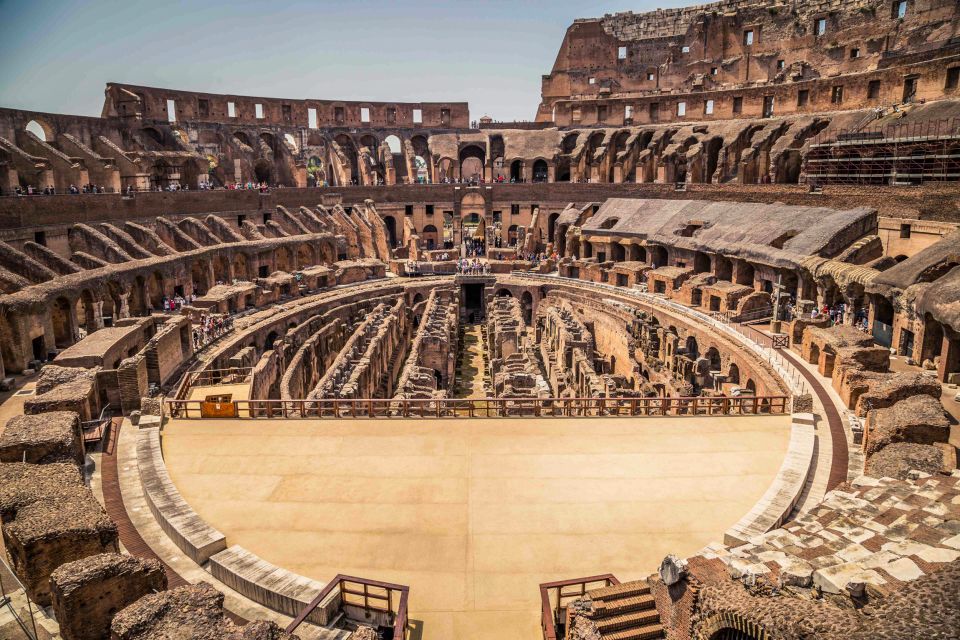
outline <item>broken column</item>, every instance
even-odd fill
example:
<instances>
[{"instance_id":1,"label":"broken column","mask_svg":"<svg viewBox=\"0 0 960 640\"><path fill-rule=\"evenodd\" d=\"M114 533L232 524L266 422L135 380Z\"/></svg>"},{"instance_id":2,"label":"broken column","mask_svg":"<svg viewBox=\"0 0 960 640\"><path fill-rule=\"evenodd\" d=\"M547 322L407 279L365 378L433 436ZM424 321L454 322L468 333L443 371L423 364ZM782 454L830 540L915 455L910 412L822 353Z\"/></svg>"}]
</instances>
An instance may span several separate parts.
<instances>
[{"instance_id":1,"label":"broken column","mask_svg":"<svg viewBox=\"0 0 960 640\"><path fill-rule=\"evenodd\" d=\"M64 640L98 640L109 637L111 623L115 614L145 595L167 589L167 579L162 564L154 559L144 559L113 553L91 556L62 565L53 572L50 579L53 608L59 625L60 633Z\"/></svg>"}]
</instances>

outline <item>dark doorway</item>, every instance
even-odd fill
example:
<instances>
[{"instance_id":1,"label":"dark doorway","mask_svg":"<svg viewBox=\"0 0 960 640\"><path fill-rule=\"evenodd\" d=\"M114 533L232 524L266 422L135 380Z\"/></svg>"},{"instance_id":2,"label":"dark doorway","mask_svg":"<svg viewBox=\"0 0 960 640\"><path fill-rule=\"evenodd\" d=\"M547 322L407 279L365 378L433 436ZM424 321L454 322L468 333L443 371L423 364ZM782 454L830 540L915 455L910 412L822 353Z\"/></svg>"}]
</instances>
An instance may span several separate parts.
<instances>
[{"instance_id":1,"label":"dark doorway","mask_svg":"<svg viewBox=\"0 0 960 640\"><path fill-rule=\"evenodd\" d=\"M484 316L483 307L483 299L484 283L466 283L462 285L462 298L466 317L472 322L476 322L482 320Z\"/></svg>"}]
</instances>

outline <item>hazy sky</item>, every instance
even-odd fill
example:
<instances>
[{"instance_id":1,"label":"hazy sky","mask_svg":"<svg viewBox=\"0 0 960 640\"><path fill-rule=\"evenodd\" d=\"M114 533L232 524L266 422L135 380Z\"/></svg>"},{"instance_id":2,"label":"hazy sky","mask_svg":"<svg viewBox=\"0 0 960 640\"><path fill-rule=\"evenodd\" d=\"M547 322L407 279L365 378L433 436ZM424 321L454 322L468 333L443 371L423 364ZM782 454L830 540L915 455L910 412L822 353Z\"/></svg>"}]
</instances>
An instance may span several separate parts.
<instances>
[{"instance_id":1,"label":"hazy sky","mask_svg":"<svg viewBox=\"0 0 960 640\"><path fill-rule=\"evenodd\" d=\"M272 97L388 101L469 101L473 120L487 114L499 120L533 120L539 100L540 76L550 71L567 26L576 18L626 10L641 11L694 3L656 0L598 2L587 0L447 0L321 0L293 2L134 0L94 0L67 2L40 0L0 0L0 107L99 116L103 102L103 88L108 81L209 92Z\"/></svg>"}]
</instances>

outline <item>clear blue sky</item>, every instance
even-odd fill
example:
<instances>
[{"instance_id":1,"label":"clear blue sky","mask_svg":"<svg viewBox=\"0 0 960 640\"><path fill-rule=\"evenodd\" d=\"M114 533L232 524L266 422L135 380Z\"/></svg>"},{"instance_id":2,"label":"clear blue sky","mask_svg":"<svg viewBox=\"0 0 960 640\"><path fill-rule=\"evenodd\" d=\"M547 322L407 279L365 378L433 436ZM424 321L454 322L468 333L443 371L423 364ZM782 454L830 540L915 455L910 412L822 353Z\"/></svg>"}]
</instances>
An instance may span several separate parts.
<instances>
[{"instance_id":1,"label":"clear blue sky","mask_svg":"<svg viewBox=\"0 0 960 640\"><path fill-rule=\"evenodd\" d=\"M626 10L641 11L694 3L666 0L605 2L562 0L447 0L322 0L291 2L136 0L95 0L68 2L41 0L0 0L0 107L99 116L106 81L181 89L269 97L417 101L470 101L472 119L487 114L499 120L533 119L539 102L540 76L550 71L567 26L576 18Z\"/></svg>"}]
</instances>

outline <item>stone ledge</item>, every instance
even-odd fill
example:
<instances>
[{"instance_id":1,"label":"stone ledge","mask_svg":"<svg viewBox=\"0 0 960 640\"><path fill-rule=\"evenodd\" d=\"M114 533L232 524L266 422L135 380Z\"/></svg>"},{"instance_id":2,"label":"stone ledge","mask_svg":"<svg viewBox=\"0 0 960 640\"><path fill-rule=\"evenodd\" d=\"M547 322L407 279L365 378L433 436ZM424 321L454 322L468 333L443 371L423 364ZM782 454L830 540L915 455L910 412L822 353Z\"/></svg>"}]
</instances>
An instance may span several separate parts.
<instances>
[{"instance_id":1,"label":"stone ledge","mask_svg":"<svg viewBox=\"0 0 960 640\"><path fill-rule=\"evenodd\" d=\"M225 536L202 520L183 498L169 477L162 456L159 428L141 428L137 434L137 461L140 478L145 497L152 513L162 529L179 548L196 563L202 565L213 555L227 548Z\"/></svg>"},{"instance_id":2,"label":"stone ledge","mask_svg":"<svg viewBox=\"0 0 960 640\"><path fill-rule=\"evenodd\" d=\"M294 617L322 591L324 584L289 571L268 562L251 552L237 545L234 545L210 557L209 570L215 578L241 594L260 604L279 612ZM320 606L307 617L308 621L321 625L329 623L329 615L326 607Z\"/></svg>"},{"instance_id":3,"label":"stone ledge","mask_svg":"<svg viewBox=\"0 0 960 640\"><path fill-rule=\"evenodd\" d=\"M792 511L800 497L808 477L811 466L814 462L815 446L814 419L813 414L793 414L790 440L785 458L772 484L751 510L724 534L724 544L731 547L747 544L751 538L781 526Z\"/></svg>"}]
</instances>

